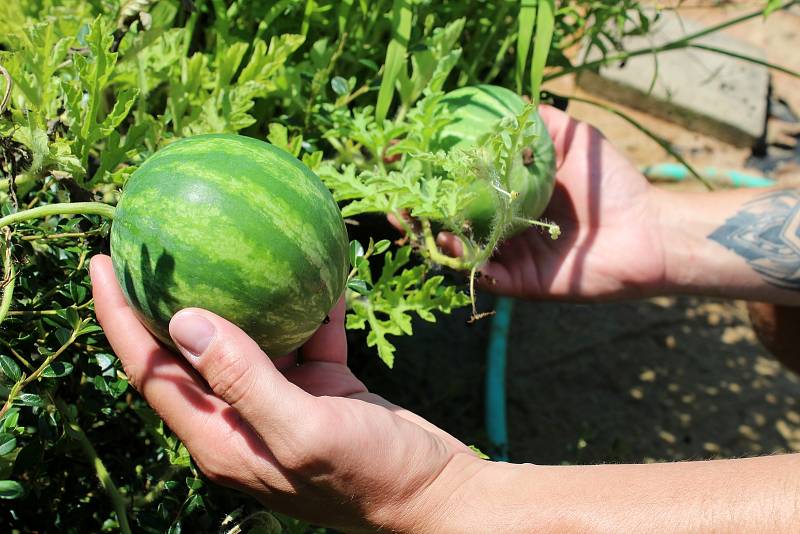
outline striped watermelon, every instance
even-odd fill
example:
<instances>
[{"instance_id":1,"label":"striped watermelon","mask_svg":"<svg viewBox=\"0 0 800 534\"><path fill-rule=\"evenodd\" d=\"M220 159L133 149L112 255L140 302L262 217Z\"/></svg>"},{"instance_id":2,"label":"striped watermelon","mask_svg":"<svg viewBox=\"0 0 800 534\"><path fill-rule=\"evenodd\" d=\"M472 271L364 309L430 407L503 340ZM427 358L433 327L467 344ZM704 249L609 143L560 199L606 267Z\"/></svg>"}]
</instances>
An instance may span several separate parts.
<instances>
[{"instance_id":1,"label":"striped watermelon","mask_svg":"<svg viewBox=\"0 0 800 534\"><path fill-rule=\"evenodd\" d=\"M320 179L296 158L265 142L238 135L203 135L180 140L154 154L130 177L116 211L111 233L111 252L115 273L128 300L151 331L171 346L167 325L174 312L187 307L202 307L222 316L241 327L273 358L283 355L299 347L314 333L344 290L348 269L348 237L339 209Z\"/></svg>"},{"instance_id":2,"label":"striped watermelon","mask_svg":"<svg viewBox=\"0 0 800 534\"><path fill-rule=\"evenodd\" d=\"M477 144L494 131L500 120L508 116L516 116L522 112L525 104L520 96L506 88L490 85L478 85L459 88L445 95L440 104L450 115L453 121L441 130L434 143L434 149L466 149ZM532 148L532 162L526 166L522 164L522 155L511 175L511 188L520 194L517 201L519 208L518 215L531 219L538 219L545 210L553 193L555 172L555 155L552 141L540 116L534 115L537 136ZM478 195L472 203L465 208L466 218L471 221L474 233L481 238L488 234L495 211L496 195L488 182L478 182L472 187ZM528 226L521 224L511 229L511 234Z\"/></svg>"}]
</instances>

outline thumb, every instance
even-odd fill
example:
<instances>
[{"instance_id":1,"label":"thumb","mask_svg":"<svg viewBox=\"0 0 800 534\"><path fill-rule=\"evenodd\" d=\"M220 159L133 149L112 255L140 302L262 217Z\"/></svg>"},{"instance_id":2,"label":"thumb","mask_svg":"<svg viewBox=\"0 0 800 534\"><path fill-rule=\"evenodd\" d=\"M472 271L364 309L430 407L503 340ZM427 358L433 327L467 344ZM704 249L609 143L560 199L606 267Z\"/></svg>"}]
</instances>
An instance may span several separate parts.
<instances>
[{"instance_id":1,"label":"thumb","mask_svg":"<svg viewBox=\"0 0 800 534\"><path fill-rule=\"evenodd\" d=\"M234 324L208 311L196 308L187 308L175 314L169 324L169 332L181 353L207 383L216 395L236 410L243 419L261 436L269 436L271 440L284 434L292 427L292 421L297 421L303 413L309 413L308 405L312 398L298 387L288 381L276 368L272 362L256 343Z\"/></svg>"}]
</instances>

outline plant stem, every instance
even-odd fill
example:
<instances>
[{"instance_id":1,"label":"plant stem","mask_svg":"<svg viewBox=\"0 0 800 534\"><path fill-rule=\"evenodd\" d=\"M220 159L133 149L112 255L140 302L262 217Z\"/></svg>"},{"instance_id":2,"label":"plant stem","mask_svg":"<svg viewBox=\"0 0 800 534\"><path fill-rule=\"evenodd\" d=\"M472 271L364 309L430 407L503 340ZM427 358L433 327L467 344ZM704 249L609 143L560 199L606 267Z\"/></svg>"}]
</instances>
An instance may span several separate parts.
<instances>
[{"instance_id":1,"label":"plant stem","mask_svg":"<svg viewBox=\"0 0 800 534\"><path fill-rule=\"evenodd\" d=\"M74 329L71 335L63 345L56 351L48 355L35 371L28 376L25 376L17 382L11 390L0 412L0 420L3 416L12 405L18 394L30 383L41 378L41 376L50 364L64 352L75 340L78 336L78 333L85 324L85 321L81 321Z\"/></svg>"},{"instance_id":2,"label":"plant stem","mask_svg":"<svg viewBox=\"0 0 800 534\"><path fill-rule=\"evenodd\" d=\"M110 219L114 219L115 207L101 202L76 202L74 203L61 203L51 204L14 213L4 217L0 218L0 228L24 221L55 215L65 215L74 214L91 215L99 215Z\"/></svg>"},{"instance_id":3,"label":"plant stem","mask_svg":"<svg viewBox=\"0 0 800 534\"><path fill-rule=\"evenodd\" d=\"M778 71L800 79L800 71L796 71L755 57L735 52L730 50L718 48L713 46L692 43L688 45L691 48L693 48L713 52L718 54L725 55L748 62L764 66L770 69Z\"/></svg>"},{"instance_id":4,"label":"plant stem","mask_svg":"<svg viewBox=\"0 0 800 534\"><path fill-rule=\"evenodd\" d=\"M624 61L630 58L642 55L661 52L693 46L692 41L762 15L764 11L762 8L707 28L703 29L681 38L658 46L651 46L607 56L578 65L565 67L558 71L545 76L542 81L545 82L582 70L596 67L617 61ZM795 4L800 0L792 0L781 5L778 9L784 9Z\"/></svg>"},{"instance_id":5,"label":"plant stem","mask_svg":"<svg viewBox=\"0 0 800 534\"><path fill-rule=\"evenodd\" d=\"M34 369L32 365L16 350L15 350L13 346L4 339L0 338L0 344L3 344L24 366L30 370Z\"/></svg>"},{"instance_id":6,"label":"plant stem","mask_svg":"<svg viewBox=\"0 0 800 534\"><path fill-rule=\"evenodd\" d=\"M476 305L475 288L475 282L478 266L474 265L470 271L469 276L469 288L472 310L472 314L468 321L470 324L480 319L494 315L496 311L491 311L478 313Z\"/></svg>"},{"instance_id":7,"label":"plant stem","mask_svg":"<svg viewBox=\"0 0 800 534\"><path fill-rule=\"evenodd\" d=\"M49 234L37 235L25 235L19 238L25 241L46 240L52 240L66 238L72 238L85 237L99 234L100 230L92 230L85 232L70 232Z\"/></svg>"},{"instance_id":8,"label":"plant stem","mask_svg":"<svg viewBox=\"0 0 800 534\"><path fill-rule=\"evenodd\" d=\"M0 323L2 323L8 314L12 302L15 285L15 271L11 252L10 229L6 229L4 233L5 235L5 241L3 245L4 256L3 263L4 277L0 286L3 290L2 298L0 300Z\"/></svg>"},{"instance_id":9,"label":"plant stem","mask_svg":"<svg viewBox=\"0 0 800 534\"><path fill-rule=\"evenodd\" d=\"M438 264L457 270L463 270L467 268L466 261L461 259L448 256L440 252L434 237L429 219L422 219L421 224L423 231L424 240L427 254L432 261Z\"/></svg>"},{"instance_id":10,"label":"plant stem","mask_svg":"<svg viewBox=\"0 0 800 534\"><path fill-rule=\"evenodd\" d=\"M588 104L599 108L616 115L630 124L650 138L658 144L669 154L686 167L688 171L706 187L710 191L714 190L713 185L704 177L684 158L673 148L669 142L640 124L634 119L627 114L619 110L596 101L575 96L568 97L557 95L551 92L550 94L555 96Z\"/></svg>"},{"instance_id":11,"label":"plant stem","mask_svg":"<svg viewBox=\"0 0 800 534\"><path fill-rule=\"evenodd\" d=\"M72 417L67 406L61 398L55 398L54 403L64 419L66 433L78 443L94 467L96 474L101 486L107 494L116 513L119 523L120 531L124 534L131 534L126 511L127 507L125 498L116 486L108 471L84 431Z\"/></svg>"}]
</instances>

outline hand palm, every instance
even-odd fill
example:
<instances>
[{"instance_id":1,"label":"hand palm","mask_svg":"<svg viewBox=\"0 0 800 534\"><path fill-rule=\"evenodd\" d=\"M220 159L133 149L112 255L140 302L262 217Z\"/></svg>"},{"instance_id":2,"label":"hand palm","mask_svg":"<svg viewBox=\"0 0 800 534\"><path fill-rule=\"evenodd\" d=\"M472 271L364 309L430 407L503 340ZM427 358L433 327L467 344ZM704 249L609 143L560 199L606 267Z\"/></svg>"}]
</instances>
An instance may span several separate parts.
<instances>
[{"instance_id":1,"label":"hand palm","mask_svg":"<svg viewBox=\"0 0 800 534\"><path fill-rule=\"evenodd\" d=\"M639 172L608 143L597 130L574 120L554 108L543 107L541 113L555 144L558 166L555 191L545 217L561 226L562 236L554 241L534 227L502 243L493 259L482 269L484 287L497 293L530 298L538 297L588 299L629 295L643 284L662 276L662 257L659 240L647 219L658 217L650 201L653 189Z\"/></svg>"},{"instance_id":2,"label":"hand palm","mask_svg":"<svg viewBox=\"0 0 800 534\"><path fill-rule=\"evenodd\" d=\"M134 311L128 306L116 280L108 257L95 257L91 264L96 313L130 380L186 445L200 467L214 481L249 492L274 509L316 522L349 528L369 523L378 525L412 505L425 506L420 500L433 479L456 457L473 456L468 447L423 419L371 393L348 369L343 300L330 314L331 319L298 352L271 362L247 335L229 322L201 310L193 310L216 322L218 345L201 356L178 356L162 345L139 323ZM334 508L330 503L346 503ZM364 518L366 507L372 511Z\"/></svg>"}]
</instances>

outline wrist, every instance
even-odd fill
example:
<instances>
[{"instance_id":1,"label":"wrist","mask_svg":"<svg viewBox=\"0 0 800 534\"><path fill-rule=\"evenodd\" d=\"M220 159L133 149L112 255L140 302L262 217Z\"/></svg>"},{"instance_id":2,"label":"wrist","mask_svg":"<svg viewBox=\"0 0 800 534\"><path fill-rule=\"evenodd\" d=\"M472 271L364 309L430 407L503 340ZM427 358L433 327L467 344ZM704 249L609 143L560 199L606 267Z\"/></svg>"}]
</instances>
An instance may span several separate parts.
<instances>
[{"instance_id":1,"label":"wrist","mask_svg":"<svg viewBox=\"0 0 800 534\"><path fill-rule=\"evenodd\" d=\"M776 303L800 304L800 295L795 291L787 291L769 283L750 266L747 260L712 237L721 230L745 233L748 229L743 221L732 221L748 202L766 193L765 190L738 190L709 193L675 192L656 188L653 193L656 217L664 264L661 288L654 287L653 294L691 294L752 300L764 300Z\"/></svg>"},{"instance_id":2,"label":"wrist","mask_svg":"<svg viewBox=\"0 0 800 534\"><path fill-rule=\"evenodd\" d=\"M437 479L420 498L424 504L414 508L413 521L405 521L405 526L397 531L443 534L480 531L491 532L524 533L536 531L560 532L579 531L588 525L584 519L563 512L569 508L570 496L558 492L558 468L528 464L518 464L486 461L467 454L455 456Z\"/></svg>"},{"instance_id":3,"label":"wrist","mask_svg":"<svg viewBox=\"0 0 800 534\"><path fill-rule=\"evenodd\" d=\"M481 491L476 481L485 479L485 473L494 464L468 453L458 453L451 457L445 466L429 483L406 502L393 506L375 526L392 532L431 533L463 532L478 523L470 524L463 514L463 508L468 505L477 505L472 499L477 498Z\"/></svg>"}]
</instances>

